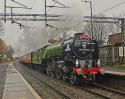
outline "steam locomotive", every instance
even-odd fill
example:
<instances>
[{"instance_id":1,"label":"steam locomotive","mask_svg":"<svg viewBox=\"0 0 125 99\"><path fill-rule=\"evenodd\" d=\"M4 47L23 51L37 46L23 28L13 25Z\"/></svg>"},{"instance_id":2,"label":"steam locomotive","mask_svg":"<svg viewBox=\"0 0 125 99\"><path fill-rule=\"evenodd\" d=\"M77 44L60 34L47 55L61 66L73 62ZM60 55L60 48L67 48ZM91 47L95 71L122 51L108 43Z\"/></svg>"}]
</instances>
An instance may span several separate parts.
<instances>
[{"instance_id":1,"label":"steam locomotive","mask_svg":"<svg viewBox=\"0 0 125 99\"><path fill-rule=\"evenodd\" d=\"M21 62L25 62L25 64L28 60L25 59L32 59L29 61L33 64L35 63L34 67L39 64L41 68L45 70L47 74L52 76L52 77L56 76L59 79L68 80L72 83L70 84L77 84L82 81L89 82L94 82L97 76L101 74L102 70L97 63L98 63L99 55L99 49L98 42L95 40L89 35L81 33L77 33L74 35L75 36L64 40L63 42L45 46L38 50L29 54L29 56L32 58L24 58L24 56L23 55L20 59Z\"/></svg>"}]
</instances>

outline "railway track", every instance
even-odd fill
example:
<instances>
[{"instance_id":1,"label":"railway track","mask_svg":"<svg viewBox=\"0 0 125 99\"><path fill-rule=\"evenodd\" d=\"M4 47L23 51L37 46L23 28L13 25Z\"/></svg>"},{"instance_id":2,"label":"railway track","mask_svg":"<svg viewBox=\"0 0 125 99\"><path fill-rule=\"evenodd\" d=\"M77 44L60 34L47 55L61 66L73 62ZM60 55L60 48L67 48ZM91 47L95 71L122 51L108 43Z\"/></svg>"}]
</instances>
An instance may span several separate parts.
<instances>
[{"instance_id":1,"label":"railway track","mask_svg":"<svg viewBox=\"0 0 125 99\"><path fill-rule=\"evenodd\" d=\"M93 84L89 85L91 84L84 84L87 86L82 87L84 86L80 87L82 86L73 86L75 87L83 90L96 95L106 99L114 99L114 95L116 97L121 97L116 99L120 99L125 97L125 92L124 92L120 90L118 89L120 88L113 88L109 86L102 85L102 84L95 83ZM70 84L66 82L62 82L65 84L69 85L70 87ZM107 95L108 94L109 92L109 94L113 94L111 96ZM97 89L102 89L100 90L99 91L95 91L95 90L99 90ZM105 94L102 92L108 93ZM101 90L103 91L101 92ZM56 81L56 78L55 79Z\"/></svg>"},{"instance_id":2,"label":"railway track","mask_svg":"<svg viewBox=\"0 0 125 99\"><path fill-rule=\"evenodd\" d=\"M109 75L109 77L106 76L104 80L106 82L101 82L101 85L104 86L114 89L116 89L120 91L121 92L125 92L125 82L124 84L125 80L125 79L117 77L114 77L113 75L112 79ZM100 85L100 82L98 82L96 83ZM106 79L106 77L107 77L107 78Z\"/></svg>"},{"instance_id":3,"label":"railway track","mask_svg":"<svg viewBox=\"0 0 125 99\"><path fill-rule=\"evenodd\" d=\"M70 98L56 89L43 81L37 77L33 75L30 73L29 74L33 76L31 77L33 77L37 80L43 84L47 87L55 92L60 95L62 99L72 99Z\"/></svg>"},{"instance_id":4,"label":"railway track","mask_svg":"<svg viewBox=\"0 0 125 99\"><path fill-rule=\"evenodd\" d=\"M125 97L125 93L121 91L115 89L109 88L106 86L104 86L100 84L95 84L89 85L85 84L85 85L81 87L82 86L73 86L75 87L83 90L92 94L94 94L105 99L114 99L116 98L112 97L113 95L116 97L118 96L115 96L116 95L120 95L118 97L122 97L121 98L117 98L118 99L122 99L123 96L123 99ZM70 85L70 84L66 82L62 82L65 84ZM111 96L107 95L107 93L113 94L111 95ZM96 91L94 90L97 89L95 90L102 89L98 91ZM104 91L106 91L106 94L104 94ZM102 90L102 92L100 91Z\"/></svg>"},{"instance_id":5,"label":"railway track","mask_svg":"<svg viewBox=\"0 0 125 99\"><path fill-rule=\"evenodd\" d=\"M84 84L88 86L84 87L78 86L73 86L73 87L81 89L92 94L94 94L105 99L115 99L111 97L106 94L102 93L99 93L102 91L97 92L99 91L91 90L92 87L92 89L97 88L95 89L99 88L97 89L102 89L102 90L107 92L108 94L108 92L112 94L113 96L113 94L116 95L117 94L118 96L118 93L121 98L121 96L125 97L125 93L121 91L111 88L108 87L100 84L94 84L90 85ZM62 82L59 80L55 78L53 79L58 82L58 81L65 84L69 86L70 86L72 85L67 82ZM87 88L86 89L86 87L87 87Z\"/></svg>"},{"instance_id":6,"label":"railway track","mask_svg":"<svg viewBox=\"0 0 125 99\"><path fill-rule=\"evenodd\" d=\"M78 86L78 88L82 89L83 90L96 95L101 97L105 99L112 99L108 97L107 96L96 92L83 87Z\"/></svg>"},{"instance_id":7,"label":"railway track","mask_svg":"<svg viewBox=\"0 0 125 99\"><path fill-rule=\"evenodd\" d=\"M98 84L94 84L91 86L95 86L95 87L103 89L117 94L121 95L125 97L125 93L119 90L105 86L105 85Z\"/></svg>"},{"instance_id":8,"label":"railway track","mask_svg":"<svg viewBox=\"0 0 125 99\"><path fill-rule=\"evenodd\" d=\"M88 85L86 83L86 86L71 86L77 89L80 89L89 93L97 96L101 98L102 99L121 99L125 97L125 93L122 92L114 89L108 88L104 86L98 84ZM59 91L55 88L46 83L37 77L33 75L34 74L29 72L29 74L33 76L35 79L36 77L38 81L44 84L49 88L52 90L53 90L58 94L61 96L62 96L63 99L71 99L71 98L64 94ZM55 78L54 79L53 77L54 81L70 86L72 85L67 82L62 82L62 81ZM48 75L43 74L46 76Z\"/></svg>"},{"instance_id":9,"label":"railway track","mask_svg":"<svg viewBox=\"0 0 125 99\"><path fill-rule=\"evenodd\" d=\"M100 98L107 99L112 99L107 96L93 91L83 87L79 86L72 85L72 88L73 87L77 89L79 88L80 89L90 93L91 94L93 94L100 97ZM55 81L60 82L66 85L71 86L71 84L70 84L67 82L62 82L59 80L55 78L54 79Z\"/></svg>"},{"instance_id":10,"label":"railway track","mask_svg":"<svg viewBox=\"0 0 125 99\"><path fill-rule=\"evenodd\" d=\"M45 82L40 79L39 77L34 75L33 73L29 71L25 71L28 75L32 76L37 83L38 84L42 86L44 85L45 86L50 90L53 91L61 97L61 99L71 99L71 98L62 93L56 89Z\"/></svg>"},{"instance_id":11,"label":"railway track","mask_svg":"<svg viewBox=\"0 0 125 99\"><path fill-rule=\"evenodd\" d=\"M82 87L81 88L82 89L95 94L105 97L107 99L124 99L125 95L125 93L116 89L113 89L109 87L99 84L91 84L93 85L89 85ZM80 88L80 86L78 87Z\"/></svg>"},{"instance_id":12,"label":"railway track","mask_svg":"<svg viewBox=\"0 0 125 99\"><path fill-rule=\"evenodd\" d=\"M115 99L114 97L120 97L116 99L118 99L123 98L125 97L125 93L121 91L111 88L108 87L100 84L96 84L88 85L86 83L84 87L82 86L83 87L79 86L74 86L72 87L78 88L90 93L98 96L105 99ZM63 83L69 86L70 86L72 85L67 82L62 82L59 80L55 78L54 79L55 81ZM100 89L102 90L96 91L95 92L95 88L96 90ZM113 95L109 96L111 95L106 95L109 94L108 93ZM104 92L106 93L105 95Z\"/></svg>"},{"instance_id":13,"label":"railway track","mask_svg":"<svg viewBox=\"0 0 125 99\"><path fill-rule=\"evenodd\" d=\"M74 86L70 84L67 82L62 82L62 81L55 78L52 78L53 80L64 85L66 85L72 87L72 89L77 89L75 90L80 89L81 91L79 92L84 91L82 92L87 92L88 94L93 96L94 94L94 98L95 97L99 97L99 99L101 98L102 99L110 99L106 97L97 93L96 93L89 91L84 90L80 88L77 87L79 86ZM53 87L50 86L48 87L52 87L49 89L54 89L57 93L61 95L62 93L64 96L64 94L59 91ZM62 99L73 99L71 97L69 98L69 97L65 95L64 97L63 95L62 97L64 98ZM43 81L41 82L41 79L38 78L37 81L38 79L41 83L46 83L44 84L48 86L48 84ZM47 76L48 80L50 77L51 76L45 75L43 72L42 75ZM85 98L76 98L78 97L74 98L75 99L87 99ZM34 76L33 73L29 72L30 74L30 75ZM82 95L84 96L83 93ZM27 67L26 66L26 68L27 68ZM26 69L25 68L25 70L26 70ZM89 98L88 97L88 99L89 99ZM91 98L90 97L90 99L91 99ZM98 98L97 98L97 99L98 99Z\"/></svg>"},{"instance_id":14,"label":"railway track","mask_svg":"<svg viewBox=\"0 0 125 99\"><path fill-rule=\"evenodd\" d=\"M100 97L100 98L107 99L112 99L107 96L97 92L93 91L92 90L85 87L77 86L73 85L73 88L74 86L77 90L78 88L87 92L91 94L93 94ZM69 86L70 86L72 85L67 82L61 82L63 83ZM56 81L60 82L59 80L55 79ZM88 87L89 87L89 86L88 85Z\"/></svg>"}]
</instances>

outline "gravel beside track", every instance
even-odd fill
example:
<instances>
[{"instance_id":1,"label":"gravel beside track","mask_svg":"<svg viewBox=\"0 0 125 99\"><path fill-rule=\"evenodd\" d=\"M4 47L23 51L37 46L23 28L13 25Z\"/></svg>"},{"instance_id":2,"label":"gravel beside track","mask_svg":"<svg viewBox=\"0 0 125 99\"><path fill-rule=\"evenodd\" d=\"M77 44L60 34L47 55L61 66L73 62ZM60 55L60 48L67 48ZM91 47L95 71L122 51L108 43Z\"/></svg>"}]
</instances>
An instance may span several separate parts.
<instances>
[{"instance_id":1,"label":"gravel beside track","mask_svg":"<svg viewBox=\"0 0 125 99\"><path fill-rule=\"evenodd\" d=\"M106 75L104 78L104 80L100 82L96 82L99 84L101 83L103 85L111 88L116 89L120 91L125 92L125 77L120 77L116 76Z\"/></svg>"},{"instance_id":2,"label":"gravel beside track","mask_svg":"<svg viewBox=\"0 0 125 99\"><path fill-rule=\"evenodd\" d=\"M7 66L6 64L0 64L0 99L2 99L4 89L4 85L6 76L6 72Z\"/></svg>"},{"instance_id":3,"label":"gravel beside track","mask_svg":"<svg viewBox=\"0 0 125 99\"><path fill-rule=\"evenodd\" d=\"M113 87L115 88L107 86L106 86L102 84L93 84L93 86L100 88L105 90L110 91L117 94L121 95L125 97L125 91L121 91L120 88L117 88Z\"/></svg>"},{"instance_id":4,"label":"gravel beside track","mask_svg":"<svg viewBox=\"0 0 125 99\"><path fill-rule=\"evenodd\" d=\"M94 84L95 85L90 85L82 87L83 91L85 88L86 91L90 91L95 93L95 92L106 97L108 99L124 99L125 95L125 93L123 92L117 91L119 90L112 89L108 87L100 85Z\"/></svg>"},{"instance_id":5,"label":"gravel beside track","mask_svg":"<svg viewBox=\"0 0 125 99\"><path fill-rule=\"evenodd\" d=\"M15 66L17 70L18 68L18 70L24 77L31 85L42 98L43 99L60 99L60 96L51 89L49 88L43 83L38 79L34 78L33 75L29 74L29 71L25 68L16 67L20 65L18 63L18 65L16 64ZM24 69L26 70L23 70Z\"/></svg>"},{"instance_id":6,"label":"gravel beside track","mask_svg":"<svg viewBox=\"0 0 125 99\"><path fill-rule=\"evenodd\" d=\"M59 92L64 94L66 96L72 99L106 99L106 97L100 96L96 94L89 92L87 92L82 89L76 87L69 84L65 84L63 81L59 80L55 80L55 78L53 78L44 74L43 74L39 72L26 67L26 66L21 65L21 64L16 62L15 65L15 66L21 73L25 78L38 93L43 99L67 99L63 97L58 97L60 96L56 91L54 95L54 92L53 95L47 92L46 91L47 88L49 92L51 90L46 87L44 89L43 86L40 86L44 83L40 82L36 84L36 80L34 78L35 76L39 78L39 80L41 80L51 86L55 89L59 91Z\"/></svg>"}]
</instances>

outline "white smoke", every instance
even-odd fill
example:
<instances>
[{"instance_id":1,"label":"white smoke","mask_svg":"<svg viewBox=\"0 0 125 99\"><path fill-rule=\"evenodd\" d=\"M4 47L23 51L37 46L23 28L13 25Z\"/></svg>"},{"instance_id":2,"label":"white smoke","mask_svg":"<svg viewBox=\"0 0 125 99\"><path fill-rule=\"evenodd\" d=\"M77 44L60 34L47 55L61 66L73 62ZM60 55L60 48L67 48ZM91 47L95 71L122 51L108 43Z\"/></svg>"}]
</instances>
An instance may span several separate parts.
<instances>
[{"instance_id":1,"label":"white smoke","mask_svg":"<svg viewBox=\"0 0 125 99\"><path fill-rule=\"evenodd\" d=\"M55 29L49 28L49 38L51 38L55 37L55 38L59 36L59 38L61 33L65 33L69 31L74 31L79 32L83 31L84 24L83 23L83 19L84 21L83 16L84 14L83 9L83 5L81 1L82 0L76 0L78 1L74 0L70 1L72 0L65 0L67 1L63 0L65 1L63 3L70 8L58 9L55 10L54 8L50 13L50 14L55 13L60 14L65 16L58 17L65 20L64 21L50 22L47 23L53 26L58 28ZM63 1L59 0L57 0L61 2Z\"/></svg>"},{"instance_id":2,"label":"white smoke","mask_svg":"<svg viewBox=\"0 0 125 99\"><path fill-rule=\"evenodd\" d=\"M39 48L40 48L48 44L47 41L48 43L48 34L45 28L46 27L40 26L35 26L37 27L28 28L30 27L25 27L23 28L23 32L20 37L17 43L18 43L17 46L18 44L18 48L20 51L19 50L20 53L19 54L27 53L38 49Z\"/></svg>"},{"instance_id":3,"label":"white smoke","mask_svg":"<svg viewBox=\"0 0 125 99\"><path fill-rule=\"evenodd\" d=\"M42 47L47 44L48 40L48 39L55 38L59 38L61 37L63 33L69 33L70 36L70 32L71 33L75 34L72 32L71 31L79 32L83 30L83 11L82 13L83 6L81 2L81 0L75 1L77 0L67 0L61 1L63 0L57 0L60 2L64 4L70 8L59 9L57 8L51 8L53 9L49 10L48 14L62 15L64 15L58 18L60 19L64 19L64 21L59 21L49 22L48 20L48 24L56 28L47 27L46 29L45 24L44 22L35 23L37 22L27 22L25 25L33 28L24 27L23 30L23 31L18 40L16 46L17 44L17 48L20 50L19 54L31 52L29 51L32 51ZM60 6L57 4L55 4L55 6Z\"/></svg>"}]
</instances>

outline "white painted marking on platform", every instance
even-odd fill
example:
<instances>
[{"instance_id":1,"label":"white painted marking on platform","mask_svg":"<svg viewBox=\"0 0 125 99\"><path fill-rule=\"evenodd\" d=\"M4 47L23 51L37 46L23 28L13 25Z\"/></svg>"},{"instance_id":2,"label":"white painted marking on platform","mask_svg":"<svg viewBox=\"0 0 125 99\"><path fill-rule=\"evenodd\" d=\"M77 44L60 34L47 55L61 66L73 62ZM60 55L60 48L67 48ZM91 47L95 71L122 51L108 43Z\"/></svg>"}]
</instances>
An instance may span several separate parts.
<instances>
[{"instance_id":1,"label":"white painted marking on platform","mask_svg":"<svg viewBox=\"0 0 125 99\"><path fill-rule=\"evenodd\" d=\"M121 76L125 76L125 73L123 72L119 72L109 71L105 71L105 73L117 75Z\"/></svg>"}]
</instances>

